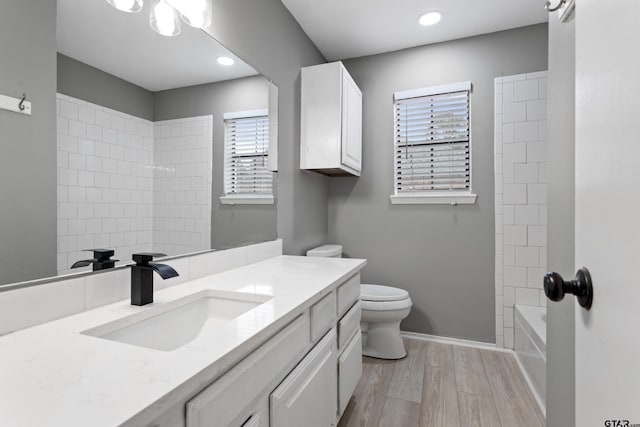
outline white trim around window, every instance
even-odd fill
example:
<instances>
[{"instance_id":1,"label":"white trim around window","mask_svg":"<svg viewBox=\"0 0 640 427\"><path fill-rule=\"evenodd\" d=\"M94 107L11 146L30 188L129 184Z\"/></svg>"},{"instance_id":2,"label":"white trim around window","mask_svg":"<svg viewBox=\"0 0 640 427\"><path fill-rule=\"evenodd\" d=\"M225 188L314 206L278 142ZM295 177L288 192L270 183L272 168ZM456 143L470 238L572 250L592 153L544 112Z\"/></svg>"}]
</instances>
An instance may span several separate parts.
<instances>
[{"instance_id":1,"label":"white trim around window","mask_svg":"<svg viewBox=\"0 0 640 427\"><path fill-rule=\"evenodd\" d=\"M255 196L243 195L231 195L227 196L223 196L219 198L221 203L225 205L237 205L250 204L254 205L259 204L261 205L274 204L275 200L274 196L254 195Z\"/></svg>"}]
</instances>

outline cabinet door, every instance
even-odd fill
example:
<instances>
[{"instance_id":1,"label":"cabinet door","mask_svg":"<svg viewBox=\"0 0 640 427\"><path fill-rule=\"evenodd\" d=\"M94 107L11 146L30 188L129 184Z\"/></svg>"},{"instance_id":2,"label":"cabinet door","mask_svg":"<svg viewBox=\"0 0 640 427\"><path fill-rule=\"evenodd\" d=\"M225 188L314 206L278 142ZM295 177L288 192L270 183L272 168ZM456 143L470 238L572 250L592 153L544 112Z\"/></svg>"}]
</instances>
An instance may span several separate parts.
<instances>
[{"instance_id":1,"label":"cabinet door","mask_svg":"<svg viewBox=\"0 0 640 427\"><path fill-rule=\"evenodd\" d=\"M342 154L341 158L342 164L351 168L358 172L357 176L361 170L362 162L362 95L359 89L353 80L344 69L343 71L342 84Z\"/></svg>"},{"instance_id":2,"label":"cabinet door","mask_svg":"<svg viewBox=\"0 0 640 427\"><path fill-rule=\"evenodd\" d=\"M271 395L271 427L326 427L335 425L337 413L337 367L336 332L333 328L282 382Z\"/></svg>"}]
</instances>

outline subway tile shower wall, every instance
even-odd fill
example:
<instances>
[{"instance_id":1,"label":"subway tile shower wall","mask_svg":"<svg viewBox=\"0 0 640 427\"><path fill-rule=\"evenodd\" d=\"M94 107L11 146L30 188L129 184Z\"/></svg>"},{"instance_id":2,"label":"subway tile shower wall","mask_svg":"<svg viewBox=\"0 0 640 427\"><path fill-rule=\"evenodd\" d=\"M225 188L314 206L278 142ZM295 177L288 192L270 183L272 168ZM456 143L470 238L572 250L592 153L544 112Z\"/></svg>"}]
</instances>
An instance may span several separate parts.
<instances>
[{"instance_id":1,"label":"subway tile shower wall","mask_svg":"<svg viewBox=\"0 0 640 427\"><path fill-rule=\"evenodd\" d=\"M154 122L153 220L153 245L155 251L170 254L181 254L211 249L211 196L212 174L212 116L203 116L183 119Z\"/></svg>"},{"instance_id":2,"label":"subway tile shower wall","mask_svg":"<svg viewBox=\"0 0 640 427\"><path fill-rule=\"evenodd\" d=\"M547 71L495 78L495 209L496 255L495 259L496 307L496 338L498 347L513 348L514 336L514 304L547 306L541 283L546 270L547 244L547 143L546 139L547 115Z\"/></svg>"},{"instance_id":3,"label":"subway tile shower wall","mask_svg":"<svg viewBox=\"0 0 640 427\"><path fill-rule=\"evenodd\" d=\"M211 117L181 119L159 124L58 93L57 97L58 213L58 274L70 273L69 267L76 261L89 258L91 254L82 250L100 247L115 249L117 259L128 263L132 253L143 251L162 251L169 254L191 252L210 248L211 128ZM174 231L187 231L186 238L173 234L160 239L160 231L169 230L172 225ZM196 161L195 155L206 155L198 145L208 144L208 162ZM169 201L182 202L176 194L179 190L186 198L180 207L168 206ZM171 174L179 178L174 185L166 182ZM194 185L194 194L182 190L185 185ZM179 215L187 215L181 224L174 221ZM203 199L202 191L207 186L209 195ZM193 174L182 173L188 169L193 169ZM202 220L205 212L208 220ZM208 166L209 172L202 170Z\"/></svg>"}]
</instances>

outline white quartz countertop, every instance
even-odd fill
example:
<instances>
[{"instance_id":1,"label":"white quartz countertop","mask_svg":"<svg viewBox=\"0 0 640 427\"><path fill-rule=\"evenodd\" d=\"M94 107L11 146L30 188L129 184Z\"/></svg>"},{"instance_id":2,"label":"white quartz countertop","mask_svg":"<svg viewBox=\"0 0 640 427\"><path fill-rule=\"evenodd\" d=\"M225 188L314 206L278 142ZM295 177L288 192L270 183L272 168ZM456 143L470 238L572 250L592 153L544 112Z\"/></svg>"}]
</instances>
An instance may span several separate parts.
<instances>
[{"instance_id":1,"label":"white quartz countertop","mask_svg":"<svg viewBox=\"0 0 640 427\"><path fill-rule=\"evenodd\" d=\"M281 256L196 280L155 292L153 304L141 307L131 306L127 300L40 325L0 337L0 426L15 427L73 426L84 427L145 425L179 402L205 386L250 353L312 304L362 268L367 261L355 259L318 258ZM155 350L86 335L82 332L125 317L161 306L177 299L205 290L217 290L274 296L257 308L215 331L197 337L190 343L172 351Z\"/></svg>"}]
</instances>

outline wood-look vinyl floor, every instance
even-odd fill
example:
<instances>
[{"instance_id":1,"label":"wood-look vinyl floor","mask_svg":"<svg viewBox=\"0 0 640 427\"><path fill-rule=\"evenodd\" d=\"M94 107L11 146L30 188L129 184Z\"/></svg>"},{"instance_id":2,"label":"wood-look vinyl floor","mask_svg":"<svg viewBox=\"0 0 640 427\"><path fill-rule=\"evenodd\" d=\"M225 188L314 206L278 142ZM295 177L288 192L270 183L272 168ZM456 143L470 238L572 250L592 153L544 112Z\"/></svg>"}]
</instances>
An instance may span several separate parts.
<instances>
[{"instance_id":1,"label":"wood-look vinyl floor","mask_svg":"<svg viewBox=\"0 0 640 427\"><path fill-rule=\"evenodd\" d=\"M395 362L364 357L362 377L350 402L340 422L339 427L543 427L546 421L529 390L512 354L410 339L404 339L409 356Z\"/></svg>"}]
</instances>

